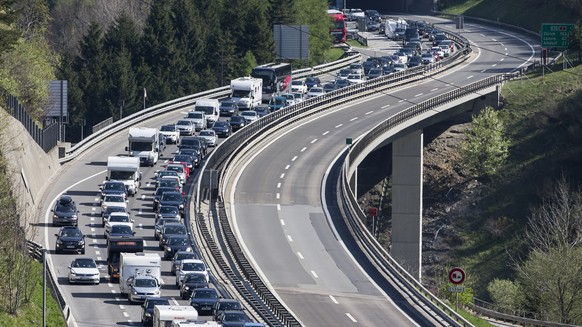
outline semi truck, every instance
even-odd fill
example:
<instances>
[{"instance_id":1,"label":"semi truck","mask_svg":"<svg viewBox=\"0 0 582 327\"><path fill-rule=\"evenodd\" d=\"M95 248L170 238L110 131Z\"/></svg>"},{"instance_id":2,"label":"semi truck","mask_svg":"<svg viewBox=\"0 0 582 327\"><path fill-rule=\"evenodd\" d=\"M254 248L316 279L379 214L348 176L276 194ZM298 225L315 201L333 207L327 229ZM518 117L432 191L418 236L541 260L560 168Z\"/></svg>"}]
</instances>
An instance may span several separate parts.
<instances>
[{"instance_id":1,"label":"semi truck","mask_svg":"<svg viewBox=\"0 0 582 327\"><path fill-rule=\"evenodd\" d=\"M143 242L143 238L137 237L111 237L107 245L107 258L108 272L111 281L119 281L119 271L120 253L132 253L143 252L144 248Z\"/></svg>"},{"instance_id":2,"label":"semi truck","mask_svg":"<svg viewBox=\"0 0 582 327\"><path fill-rule=\"evenodd\" d=\"M159 158L160 148L160 140L159 131L157 128L139 127L129 127L128 140L129 144L126 149L131 157L138 157L141 164L144 165L154 166L157 162Z\"/></svg>"},{"instance_id":3,"label":"semi truck","mask_svg":"<svg viewBox=\"0 0 582 327\"><path fill-rule=\"evenodd\" d=\"M107 171L106 180L114 180L123 182L127 189L128 195L133 196L138 192L140 186L142 174L140 168L140 162L139 158L133 157L129 157L109 156L107 163Z\"/></svg>"},{"instance_id":4,"label":"semi truck","mask_svg":"<svg viewBox=\"0 0 582 327\"><path fill-rule=\"evenodd\" d=\"M258 78L248 77L241 77L230 81L232 82L230 83L231 89L231 99L237 103L240 110L250 110L256 106L260 105L262 101L262 79Z\"/></svg>"},{"instance_id":5,"label":"semi truck","mask_svg":"<svg viewBox=\"0 0 582 327\"><path fill-rule=\"evenodd\" d=\"M154 307L153 324L154 327L171 327L173 322L187 321L198 320L198 313L196 309L191 306L165 305L157 305Z\"/></svg>"},{"instance_id":6,"label":"semi truck","mask_svg":"<svg viewBox=\"0 0 582 327\"><path fill-rule=\"evenodd\" d=\"M137 253L121 253L119 263L119 285L121 294L127 294L131 285L128 284L128 279L138 275L149 275L155 278L159 281L161 281L161 257L156 253L149 253L139 252Z\"/></svg>"}]
</instances>

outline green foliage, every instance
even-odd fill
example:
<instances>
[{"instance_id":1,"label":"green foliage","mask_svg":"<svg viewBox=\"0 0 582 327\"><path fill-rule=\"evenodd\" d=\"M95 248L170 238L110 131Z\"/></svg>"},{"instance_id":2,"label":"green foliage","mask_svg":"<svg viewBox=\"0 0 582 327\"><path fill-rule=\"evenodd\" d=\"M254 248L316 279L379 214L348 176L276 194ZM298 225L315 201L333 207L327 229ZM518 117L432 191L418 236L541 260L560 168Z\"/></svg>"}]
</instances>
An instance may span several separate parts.
<instances>
[{"instance_id":1,"label":"green foliage","mask_svg":"<svg viewBox=\"0 0 582 327\"><path fill-rule=\"evenodd\" d=\"M18 17L18 12L14 8L15 0L0 0L0 55L11 49L18 40L21 34L20 31L13 28L13 24L17 21Z\"/></svg>"},{"instance_id":2,"label":"green foliage","mask_svg":"<svg viewBox=\"0 0 582 327\"><path fill-rule=\"evenodd\" d=\"M487 289L493 302L501 307L516 310L521 308L522 298L522 294L519 285L510 280L498 279L496 278L488 284Z\"/></svg>"},{"instance_id":3,"label":"green foliage","mask_svg":"<svg viewBox=\"0 0 582 327\"><path fill-rule=\"evenodd\" d=\"M328 6L326 0L295 0L295 8L297 13L296 24L299 25L309 25L309 46L310 54L309 65L313 65L325 61L325 53L329 47L333 44L329 31L331 23L326 11Z\"/></svg>"},{"instance_id":4,"label":"green foliage","mask_svg":"<svg viewBox=\"0 0 582 327\"><path fill-rule=\"evenodd\" d=\"M472 127L466 132L467 140L461 146L460 151L464 167L475 177L492 177L496 175L505 163L509 155L509 142L505 135L505 128L502 120L499 119L497 111L487 106L478 116L473 116Z\"/></svg>"},{"instance_id":5,"label":"green foliage","mask_svg":"<svg viewBox=\"0 0 582 327\"><path fill-rule=\"evenodd\" d=\"M439 292L439 297L447 300L453 308L455 306L457 299L457 292L450 292L449 287L457 286L449 283L444 283L440 285ZM473 292L473 288L468 286L464 286L466 291L462 292L458 292L458 303L460 307L465 305L472 304L474 295ZM463 286L462 284L458 286Z\"/></svg>"},{"instance_id":6,"label":"green foliage","mask_svg":"<svg viewBox=\"0 0 582 327\"><path fill-rule=\"evenodd\" d=\"M257 61L251 51L247 51L241 62L241 68L240 70L244 73L241 75L245 76L249 76L253 68L257 66Z\"/></svg>"}]
</instances>

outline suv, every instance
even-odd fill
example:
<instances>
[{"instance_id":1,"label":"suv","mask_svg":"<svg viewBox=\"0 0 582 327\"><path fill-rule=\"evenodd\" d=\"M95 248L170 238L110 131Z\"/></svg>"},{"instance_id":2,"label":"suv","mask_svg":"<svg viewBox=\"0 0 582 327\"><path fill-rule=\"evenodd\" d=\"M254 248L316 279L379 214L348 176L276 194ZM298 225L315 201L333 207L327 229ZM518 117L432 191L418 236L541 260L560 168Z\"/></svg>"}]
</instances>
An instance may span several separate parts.
<instances>
[{"instance_id":1,"label":"suv","mask_svg":"<svg viewBox=\"0 0 582 327\"><path fill-rule=\"evenodd\" d=\"M199 259L182 259L179 268L176 269L176 285L180 285L186 274L196 272L205 274L206 281L208 284L209 280L209 269L203 261Z\"/></svg>"},{"instance_id":2,"label":"suv","mask_svg":"<svg viewBox=\"0 0 582 327\"><path fill-rule=\"evenodd\" d=\"M153 323L154 307L157 305L170 305L169 299L165 298L153 297L147 297L142 305L141 321L143 325L152 325Z\"/></svg>"},{"instance_id":3,"label":"suv","mask_svg":"<svg viewBox=\"0 0 582 327\"><path fill-rule=\"evenodd\" d=\"M78 211L75 203L71 197L67 195L62 195L57 201L54 207L51 211L53 214L52 222L54 226L63 225L67 225L78 226Z\"/></svg>"},{"instance_id":4,"label":"suv","mask_svg":"<svg viewBox=\"0 0 582 327\"><path fill-rule=\"evenodd\" d=\"M187 119L192 121L195 127L195 131L199 131L207 128L207 118L205 114L205 112L199 111L191 111L189 112L188 112L186 117L183 118Z\"/></svg>"},{"instance_id":5,"label":"suv","mask_svg":"<svg viewBox=\"0 0 582 327\"><path fill-rule=\"evenodd\" d=\"M85 254L85 236L78 227L70 226L60 227L59 233L55 234L56 238L57 236L55 250L56 254L65 251L78 252L81 254Z\"/></svg>"},{"instance_id":6,"label":"suv","mask_svg":"<svg viewBox=\"0 0 582 327\"><path fill-rule=\"evenodd\" d=\"M107 181L101 185L100 184L101 198L102 200L106 195L111 194L122 195L127 198L127 189L124 183L120 181L119 181L109 180L111 181Z\"/></svg>"},{"instance_id":7,"label":"suv","mask_svg":"<svg viewBox=\"0 0 582 327\"><path fill-rule=\"evenodd\" d=\"M187 229L185 225L181 223L168 223L164 224L160 231L159 236L159 250L163 250L167 241L168 237L171 235L187 235L188 233Z\"/></svg>"}]
</instances>

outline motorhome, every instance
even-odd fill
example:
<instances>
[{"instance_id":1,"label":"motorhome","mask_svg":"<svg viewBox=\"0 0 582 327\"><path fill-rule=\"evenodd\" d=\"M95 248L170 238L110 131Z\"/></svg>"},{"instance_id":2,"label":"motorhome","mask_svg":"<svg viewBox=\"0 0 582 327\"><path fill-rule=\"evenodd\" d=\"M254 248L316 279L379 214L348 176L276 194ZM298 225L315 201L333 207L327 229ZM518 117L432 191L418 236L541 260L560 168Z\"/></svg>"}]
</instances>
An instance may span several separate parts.
<instances>
[{"instance_id":1,"label":"motorhome","mask_svg":"<svg viewBox=\"0 0 582 327\"><path fill-rule=\"evenodd\" d=\"M150 253L138 252L136 253L121 253L119 263L119 285L121 294L127 294L131 286L128 280L133 277L139 275L149 275L155 278L159 281L161 281L161 256L157 253Z\"/></svg>"},{"instance_id":2,"label":"motorhome","mask_svg":"<svg viewBox=\"0 0 582 327\"><path fill-rule=\"evenodd\" d=\"M153 323L153 327L171 327L174 322L186 321L190 320L190 321L198 319L198 313L196 309L191 306L167 305L156 305L154 308Z\"/></svg>"},{"instance_id":3,"label":"motorhome","mask_svg":"<svg viewBox=\"0 0 582 327\"><path fill-rule=\"evenodd\" d=\"M259 78L247 77L240 77L231 81L231 99L237 103L239 110L250 110L256 106L260 105L262 101L262 85L263 81Z\"/></svg>"},{"instance_id":4,"label":"motorhome","mask_svg":"<svg viewBox=\"0 0 582 327\"><path fill-rule=\"evenodd\" d=\"M201 111L205 113L206 121L210 127L214 122L218 120L220 111L219 113L220 102L216 99L201 99L196 101L194 111Z\"/></svg>"},{"instance_id":5,"label":"motorhome","mask_svg":"<svg viewBox=\"0 0 582 327\"><path fill-rule=\"evenodd\" d=\"M123 182L127 189L128 195L133 196L138 192L140 185L142 174L140 168L140 160L136 157L129 157L109 156L107 163L107 171L106 180L114 180Z\"/></svg>"},{"instance_id":6,"label":"motorhome","mask_svg":"<svg viewBox=\"0 0 582 327\"><path fill-rule=\"evenodd\" d=\"M129 127L128 140L129 144L126 149L131 157L138 157L142 165L148 165L153 167L157 162L159 158L160 146L159 140L160 140L158 128L136 127Z\"/></svg>"}]
</instances>

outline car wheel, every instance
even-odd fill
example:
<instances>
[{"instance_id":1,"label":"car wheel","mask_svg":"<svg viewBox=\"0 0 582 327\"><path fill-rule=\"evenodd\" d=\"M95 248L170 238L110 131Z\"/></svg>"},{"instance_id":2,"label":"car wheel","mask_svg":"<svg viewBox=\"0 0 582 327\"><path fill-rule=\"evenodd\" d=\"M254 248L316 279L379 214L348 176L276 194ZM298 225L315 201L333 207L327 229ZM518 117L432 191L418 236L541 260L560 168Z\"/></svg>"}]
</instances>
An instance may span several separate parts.
<instances>
[{"instance_id":1,"label":"car wheel","mask_svg":"<svg viewBox=\"0 0 582 327\"><path fill-rule=\"evenodd\" d=\"M178 286L179 284L178 280L176 280L175 285Z\"/></svg>"},{"instance_id":2,"label":"car wheel","mask_svg":"<svg viewBox=\"0 0 582 327\"><path fill-rule=\"evenodd\" d=\"M55 252L56 254L60 254L60 250L56 248L55 247Z\"/></svg>"},{"instance_id":3,"label":"car wheel","mask_svg":"<svg viewBox=\"0 0 582 327\"><path fill-rule=\"evenodd\" d=\"M81 251L81 254L84 255L86 251L85 252L85 248L84 247Z\"/></svg>"}]
</instances>

